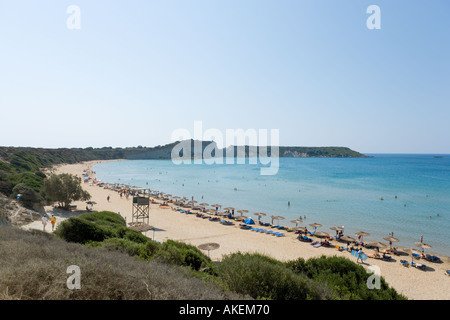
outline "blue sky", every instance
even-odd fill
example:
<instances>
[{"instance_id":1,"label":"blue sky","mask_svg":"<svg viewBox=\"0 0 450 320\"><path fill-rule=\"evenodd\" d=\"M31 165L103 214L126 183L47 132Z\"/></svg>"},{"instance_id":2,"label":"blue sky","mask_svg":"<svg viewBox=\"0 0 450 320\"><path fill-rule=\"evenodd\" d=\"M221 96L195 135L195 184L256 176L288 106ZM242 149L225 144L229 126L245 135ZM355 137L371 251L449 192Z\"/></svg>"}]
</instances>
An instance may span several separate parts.
<instances>
[{"instance_id":1,"label":"blue sky","mask_svg":"<svg viewBox=\"0 0 450 320\"><path fill-rule=\"evenodd\" d=\"M346 146L363 153L450 153L450 1L312 0L216 0L96 1L0 0L0 146L62 147L147 146L169 143L174 130L184 128L193 133L194 121L202 121L203 129L214 128L225 133L225 129L279 129L279 145L312 146ZM381 9L381 30L369 30L366 25L367 7L374 4ZM71 16L66 11L71 4L80 7L80 30L67 29L66 20Z\"/></svg>"}]
</instances>

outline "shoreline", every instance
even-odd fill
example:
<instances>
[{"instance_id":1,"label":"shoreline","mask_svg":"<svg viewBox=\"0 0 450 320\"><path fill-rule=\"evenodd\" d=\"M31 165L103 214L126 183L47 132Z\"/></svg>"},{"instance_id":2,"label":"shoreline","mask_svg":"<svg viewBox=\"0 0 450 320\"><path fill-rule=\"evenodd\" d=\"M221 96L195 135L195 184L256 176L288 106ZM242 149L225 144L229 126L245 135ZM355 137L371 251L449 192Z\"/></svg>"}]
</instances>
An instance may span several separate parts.
<instances>
[{"instance_id":1,"label":"shoreline","mask_svg":"<svg viewBox=\"0 0 450 320\"><path fill-rule=\"evenodd\" d=\"M239 228L239 222L234 221L234 225L226 225L199 218L194 214L186 214L170 209L161 209L158 204L150 204L150 225L154 226L158 231L150 231L143 233L150 238L162 242L170 239L185 242L192 245L198 246L203 243L214 242L220 245L218 249L203 253L209 254L212 260L221 260L225 255L237 252L250 252L263 254L282 261L293 260L301 257L307 259L324 255L345 257L356 262L356 258L346 251L339 251L333 247L322 247L316 248L306 242L298 241L296 233L283 230L284 236L278 237ZM365 268L377 266L387 283L409 299L417 299L446 300L450 299L450 278L443 273L450 268L449 258L439 254L443 263L422 262L430 268L424 271L411 267L401 266L400 259L411 261L411 256L398 256L390 254L395 261L387 261L369 258L362 264ZM132 222L132 200L120 197L117 191L82 182L83 189L89 192L96 203L92 210L101 211L105 210L118 213L126 218L127 223ZM99 161L97 160L73 164L55 166L52 171L56 173L70 173L82 178L83 170L91 168L94 164L111 161L124 161L121 159ZM73 202L84 211L86 202ZM331 243L346 246L341 242L335 241ZM260 226L256 223L255 227L267 229L272 229ZM366 249L365 253L372 253L372 250ZM396 246L401 250L402 246ZM432 253L428 249L426 253ZM106 200L109 195L110 201Z\"/></svg>"}]
</instances>

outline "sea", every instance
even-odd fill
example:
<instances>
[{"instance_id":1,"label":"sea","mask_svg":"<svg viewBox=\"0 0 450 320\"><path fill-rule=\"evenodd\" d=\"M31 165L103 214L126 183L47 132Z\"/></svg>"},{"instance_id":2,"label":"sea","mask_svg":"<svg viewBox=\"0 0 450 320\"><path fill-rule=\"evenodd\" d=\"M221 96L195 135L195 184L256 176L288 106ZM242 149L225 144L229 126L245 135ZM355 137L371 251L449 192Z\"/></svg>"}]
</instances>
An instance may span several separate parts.
<instances>
[{"instance_id":1,"label":"sea","mask_svg":"<svg viewBox=\"0 0 450 320\"><path fill-rule=\"evenodd\" d=\"M198 203L219 204L223 207L235 207L235 214L239 210L249 210L244 215L257 220L256 212L266 213L260 220L286 226L308 226L313 222L323 225L317 229L334 235L333 226L344 227L344 234L356 237L355 232L364 231L371 234L363 238L364 242L375 241L388 242L382 239L391 234L400 240L395 246L416 248L415 243L421 240L433 247L425 252L450 256L450 155L410 154L367 154L369 158L279 158L278 171L273 175L261 175L261 168L268 165L261 161L247 158L244 163L221 164L191 163L176 164L170 160L138 160L103 162L93 166L97 179L107 183L114 183L149 189L194 200ZM302 217L303 223L296 224L290 221ZM270 216L282 216L282 219L272 220Z\"/></svg>"}]
</instances>

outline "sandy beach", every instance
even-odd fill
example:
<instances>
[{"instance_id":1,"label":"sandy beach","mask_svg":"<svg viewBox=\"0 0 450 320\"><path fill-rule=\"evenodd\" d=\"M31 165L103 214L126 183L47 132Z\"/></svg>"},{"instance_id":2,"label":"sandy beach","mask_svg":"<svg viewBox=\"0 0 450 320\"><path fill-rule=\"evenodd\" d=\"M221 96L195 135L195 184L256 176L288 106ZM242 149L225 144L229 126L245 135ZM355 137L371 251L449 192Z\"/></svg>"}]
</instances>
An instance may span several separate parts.
<instances>
[{"instance_id":1,"label":"sandy beach","mask_svg":"<svg viewBox=\"0 0 450 320\"><path fill-rule=\"evenodd\" d=\"M185 242L197 246L201 244L211 242L218 243L220 247L209 252L211 259L219 260L225 255L237 252L257 252L283 261L296 259L300 257L306 259L323 255L330 256L342 256L356 262L356 258L352 257L348 252L329 247L322 247L316 248L307 243L299 241L295 232L285 232L283 238L239 228L239 222L235 222L234 225L225 225L196 217L195 214L186 214L176 211L171 208L165 209L160 208L158 204L150 204L150 220L149 224L155 227L157 231L149 231L145 233L149 238L162 242L171 239ZM366 269L377 267L387 283L409 299L426 300L450 300L450 276L445 275L445 271L450 269L449 258L439 255L444 263L422 262L430 268L424 271L411 267L405 267L400 264L401 259L410 260L412 256L398 256L392 255L394 261L386 261L369 258L362 264ZM132 221L132 198L121 198L117 192L92 184L82 183L83 188L89 192L96 203L92 208L97 211L107 210L118 213L126 218L127 223ZM99 161L95 161L76 164L57 166L52 170L56 173L70 173L82 177L83 171ZM69 216L77 214L60 211L46 206L46 210L57 217L57 224ZM41 221L36 221L24 228L37 228L43 230ZM86 202L73 202L82 213L86 206ZM45 230L51 232L51 226L49 222ZM346 245L334 240L334 244ZM371 253L372 249L365 252Z\"/></svg>"}]
</instances>

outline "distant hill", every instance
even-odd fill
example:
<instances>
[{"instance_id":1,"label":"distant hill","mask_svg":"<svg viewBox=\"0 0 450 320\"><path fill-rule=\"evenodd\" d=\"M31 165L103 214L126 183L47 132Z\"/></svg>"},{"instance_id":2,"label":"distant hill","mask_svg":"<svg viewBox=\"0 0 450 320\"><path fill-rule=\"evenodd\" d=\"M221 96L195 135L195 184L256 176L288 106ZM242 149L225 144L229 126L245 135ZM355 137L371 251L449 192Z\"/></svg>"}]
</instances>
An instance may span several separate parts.
<instances>
[{"instance_id":1,"label":"distant hill","mask_svg":"<svg viewBox=\"0 0 450 320\"><path fill-rule=\"evenodd\" d=\"M242 148L235 146L231 146L225 149L213 149L217 145L212 141L185 140L167 144L162 146L146 147L139 146L135 147L119 148L106 147L100 148L59 148L55 149L45 148L17 147L0 147L0 192L11 196L14 186L23 183L38 192L46 176L42 170L55 165L76 163L85 161L100 160L127 159L131 160L142 159L172 159L172 153L191 159L204 157L208 158L216 156L215 152L228 156L241 157L274 156L271 149L251 147L247 146L243 147L244 153L237 152ZM345 147L308 147L280 146L279 151L279 157L334 157L345 158L368 157L360 153ZM190 155L182 154L190 151ZM179 147L184 145L184 149Z\"/></svg>"}]
</instances>

